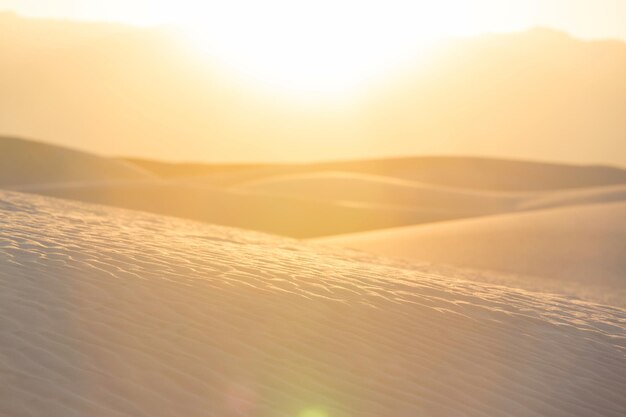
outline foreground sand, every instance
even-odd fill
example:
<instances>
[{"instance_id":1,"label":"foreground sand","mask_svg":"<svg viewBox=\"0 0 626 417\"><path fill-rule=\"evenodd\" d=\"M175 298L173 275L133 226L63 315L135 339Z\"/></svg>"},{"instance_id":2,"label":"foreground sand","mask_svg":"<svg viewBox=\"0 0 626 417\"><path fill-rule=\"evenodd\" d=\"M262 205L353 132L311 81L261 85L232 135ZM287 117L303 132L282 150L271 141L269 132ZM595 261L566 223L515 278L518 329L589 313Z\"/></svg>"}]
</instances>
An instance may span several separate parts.
<instances>
[{"instance_id":1,"label":"foreground sand","mask_svg":"<svg viewBox=\"0 0 626 417\"><path fill-rule=\"evenodd\" d=\"M625 416L626 404L626 311L555 297L433 275L348 251L324 249L276 237L164 217L3 191L0 202L0 416L290 416L301 417L394 416Z\"/></svg>"}]
</instances>

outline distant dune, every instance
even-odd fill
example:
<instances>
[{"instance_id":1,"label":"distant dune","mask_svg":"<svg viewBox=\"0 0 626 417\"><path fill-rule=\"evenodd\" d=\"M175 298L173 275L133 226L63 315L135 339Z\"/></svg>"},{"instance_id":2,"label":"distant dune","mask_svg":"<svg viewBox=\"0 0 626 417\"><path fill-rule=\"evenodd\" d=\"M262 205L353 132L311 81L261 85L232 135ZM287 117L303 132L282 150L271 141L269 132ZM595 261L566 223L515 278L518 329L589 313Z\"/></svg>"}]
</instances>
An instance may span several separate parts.
<instances>
[{"instance_id":1,"label":"distant dune","mask_svg":"<svg viewBox=\"0 0 626 417\"><path fill-rule=\"evenodd\" d=\"M626 184L626 171L609 167L593 167L465 157L419 157L383 160L347 161L310 164L172 164L155 161L113 159L52 145L15 138L0 138L0 187L58 197L110 205L301 238L310 238L482 216L500 213L595 202L623 200L626 196Z\"/></svg>"},{"instance_id":2,"label":"distant dune","mask_svg":"<svg viewBox=\"0 0 626 417\"><path fill-rule=\"evenodd\" d=\"M210 184L231 186L279 175L299 174L334 171L368 174L448 187L496 191L542 191L626 184L626 170L617 167L576 165L493 158L426 156L339 161L308 164L209 164L171 163L138 159L125 159L164 178L190 178Z\"/></svg>"},{"instance_id":3,"label":"distant dune","mask_svg":"<svg viewBox=\"0 0 626 417\"><path fill-rule=\"evenodd\" d=\"M227 174L235 174L245 172L268 170L274 170L282 168L293 169L292 165L286 164L238 163L188 163L184 162L178 163L169 162L140 158L120 158L121 160L143 168L163 178L188 178Z\"/></svg>"},{"instance_id":4,"label":"distant dune","mask_svg":"<svg viewBox=\"0 0 626 417\"><path fill-rule=\"evenodd\" d=\"M339 249L327 250L288 239L135 212L16 193L0 192L0 414L8 416L127 416L140 417L253 416L338 417L504 415L513 417L550 416L557 417L626 416L626 311L605 306L456 279L454 273L442 277Z\"/></svg>"},{"instance_id":5,"label":"distant dune","mask_svg":"<svg viewBox=\"0 0 626 417\"><path fill-rule=\"evenodd\" d=\"M122 182L58 185L20 188L24 191L45 195L139 210L212 223L268 232L292 237L307 238L399 226L465 217L469 214L467 210L452 207L448 210L428 208L405 208L379 204L353 204L305 199L223 189L177 182L140 181L136 182Z\"/></svg>"},{"instance_id":6,"label":"distant dune","mask_svg":"<svg viewBox=\"0 0 626 417\"><path fill-rule=\"evenodd\" d=\"M58 183L15 186L10 188L20 191L138 210L218 224L255 230L299 238L309 238L414 225L512 212L537 210L546 207L555 207L607 201L626 201L626 194L621 186L538 193L505 193L461 190L427 185L369 175L333 172L329 173L299 174L268 178L234 187L225 188L215 187L192 181L147 179L108 181L73 181Z\"/></svg>"},{"instance_id":7,"label":"distant dune","mask_svg":"<svg viewBox=\"0 0 626 417\"><path fill-rule=\"evenodd\" d=\"M566 293L569 285L585 288L596 295L609 294L626 306L626 202L576 206L447 222L436 224L401 228L320 239L319 243L342 246L363 250L376 254L416 261L425 261L506 272L557 281Z\"/></svg>"},{"instance_id":8,"label":"distant dune","mask_svg":"<svg viewBox=\"0 0 626 417\"><path fill-rule=\"evenodd\" d=\"M467 212L466 217L482 214L512 210L521 201L525 199L527 195L492 193L448 188L377 175L330 171L270 177L238 185L238 189L250 190L267 194L291 196L327 201L344 201L396 206L458 212Z\"/></svg>"},{"instance_id":9,"label":"distant dune","mask_svg":"<svg viewBox=\"0 0 626 417\"><path fill-rule=\"evenodd\" d=\"M114 159L102 157L58 146L18 138L6 137L0 137L0 187L19 186L31 184L112 180L134 180L154 177L154 175L141 168L126 162Z\"/></svg>"},{"instance_id":10,"label":"distant dune","mask_svg":"<svg viewBox=\"0 0 626 417\"><path fill-rule=\"evenodd\" d=\"M626 201L626 185L617 185L615 186L610 186L587 188L548 193L535 198L531 198L521 204L520 208L528 210L574 205L611 202Z\"/></svg>"},{"instance_id":11,"label":"distant dune","mask_svg":"<svg viewBox=\"0 0 626 417\"><path fill-rule=\"evenodd\" d=\"M342 170L394 177L436 185L458 188L501 191L541 191L620 184L626 184L626 170L607 166L593 166L562 164L492 158L462 157L407 157L319 164L321 168Z\"/></svg>"}]
</instances>

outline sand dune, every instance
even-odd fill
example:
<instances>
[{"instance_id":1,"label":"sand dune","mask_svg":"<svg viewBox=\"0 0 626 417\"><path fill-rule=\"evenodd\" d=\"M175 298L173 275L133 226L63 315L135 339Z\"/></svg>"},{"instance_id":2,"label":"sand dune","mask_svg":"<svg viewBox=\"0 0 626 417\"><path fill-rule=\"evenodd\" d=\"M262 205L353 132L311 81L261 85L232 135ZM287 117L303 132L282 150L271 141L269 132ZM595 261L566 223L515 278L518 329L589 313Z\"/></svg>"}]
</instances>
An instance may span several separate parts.
<instances>
[{"instance_id":1,"label":"sand dune","mask_svg":"<svg viewBox=\"0 0 626 417\"><path fill-rule=\"evenodd\" d=\"M626 184L626 170L607 166L591 166L562 164L491 158L465 157L407 157L319 164L318 168L341 170L387 176L436 185L459 188L500 191L544 191L607 185Z\"/></svg>"},{"instance_id":2,"label":"sand dune","mask_svg":"<svg viewBox=\"0 0 626 417\"><path fill-rule=\"evenodd\" d=\"M618 185L614 186L596 187L583 189L569 190L545 194L535 198L531 198L521 204L519 208L529 210L574 205L617 202L626 200L626 185Z\"/></svg>"},{"instance_id":3,"label":"sand dune","mask_svg":"<svg viewBox=\"0 0 626 417\"><path fill-rule=\"evenodd\" d=\"M583 188L626 184L626 170L617 167L576 165L493 158L427 156L415 157L391 158L356 160L302 164L180 164L137 159L127 160L164 178L191 178L211 184L233 186L252 181L257 181L279 175L302 174L336 171L381 176L422 183L447 187L491 191L555 191L565 189Z\"/></svg>"},{"instance_id":4,"label":"sand dune","mask_svg":"<svg viewBox=\"0 0 626 417\"><path fill-rule=\"evenodd\" d=\"M101 157L95 155L61 147L23 139L7 137L0 137L0 186L18 186L28 184L35 184L57 182L132 179L150 178L155 176L146 170L126 162L114 159Z\"/></svg>"},{"instance_id":5,"label":"sand dune","mask_svg":"<svg viewBox=\"0 0 626 417\"><path fill-rule=\"evenodd\" d=\"M345 172L327 172L275 176L242 184L237 188L276 195L294 196L325 201L351 201L407 207L420 207L445 211L450 210L460 211L467 210L467 216L512 210L522 201L528 197L523 194L509 194L468 191L412 182L391 177Z\"/></svg>"},{"instance_id":6,"label":"sand dune","mask_svg":"<svg viewBox=\"0 0 626 417\"><path fill-rule=\"evenodd\" d=\"M620 201L626 198L623 188L619 186L544 193L505 193L470 191L420 184L389 178L362 174L342 173L315 173L271 177L232 188L218 188L186 180L161 180L149 179L106 181L84 181L16 186L11 188L19 191L133 209L218 224L244 228L299 238L311 238L476 217L494 214L602 201Z\"/></svg>"},{"instance_id":7,"label":"sand dune","mask_svg":"<svg viewBox=\"0 0 626 417\"><path fill-rule=\"evenodd\" d=\"M213 223L274 233L292 237L309 238L481 216L497 213L594 202L623 200L626 195L623 185L584 188L587 184L618 184L624 171L616 168L539 164L529 162L468 158L413 158L295 165L223 164L170 164L142 160L128 161L102 157L53 145L13 138L0 138L0 187L16 190L140 210ZM546 175L542 191L490 191L477 189L481 178L496 178L483 182L486 189L539 189L541 175ZM557 186L578 187L573 190L550 190ZM335 167L343 167L352 171L328 171ZM415 183L414 178L426 179L431 183ZM450 188L447 183L466 188Z\"/></svg>"},{"instance_id":8,"label":"sand dune","mask_svg":"<svg viewBox=\"0 0 626 417\"><path fill-rule=\"evenodd\" d=\"M623 416L626 412L626 311L603 306L428 274L338 250L328 251L291 240L169 218L24 194L0 192L0 415L13 416L239 416L480 416Z\"/></svg>"},{"instance_id":9,"label":"sand dune","mask_svg":"<svg viewBox=\"0 0 626 417\"><path fill-rule=\"evenodd\" d=\"M333 202L358 202L399 207L440 210L442 215L440 221L445 219L445 212L452 211L456 217L474 217L509 212L528 211L587 204L609 203L626 201L626 185L616 185L540 191L489 191L472 189L454 188L377 175L335 171L314 171L309 173L264 176L262 172L257 173L259 179L240 183L234 188L271 195L278 195ZM237 176L241 179L244 175L254 176L254 172L240 171L231 175L229 179ZM578 180L581 185L590 179L582 177Z\"/></svg>"},{"instance_id":10,"label":"sand dune","mask_svg":"<svg viewBox=\"0 0 626 417\"><path fill-rule=\"evenodd\" d=\"M406 208L381 205L318 201L248 192L221 189L179 182L157 181L128 181L79 184L62 184L22 187L21 191L145 211L184 218L302 238L315 237L435 221L467 216L467 210L451 208L446 211L428 208Z\"/></svg>"},{"instance_id":11,"label":"sand dune","mask_svg":"<svg viewBox=\"0 0 626 417\"><path fill-rule=\"evenodd\" d=\"M563 292L574 291L580 286L597 298L608 296L626 306L626 203L619 203L576 206L447 222L437 224L393 229L322 239L317 242L364 250L373 253L415 261L426 261L507 272L557 281ZM532 285L536 286L538 281L533 279Z\"/></svg>"},{"instance_id":12,"label":"sand dune","mask_svg":"<svg viewBox=\"0 0 626 417\"><path fill-rule=\"evenodd\" d=\"M298 173L302 171L308 172L305 168L297 165L277 165L273 166L264 166L233 170L222 170L207 174L202 174L189 177L184 177L184 179L190 182L200 184L205 184L222 187L228 187L233 188L246 183L270 178L276 176L289 175Z\"/></svg>"}]
</instances>

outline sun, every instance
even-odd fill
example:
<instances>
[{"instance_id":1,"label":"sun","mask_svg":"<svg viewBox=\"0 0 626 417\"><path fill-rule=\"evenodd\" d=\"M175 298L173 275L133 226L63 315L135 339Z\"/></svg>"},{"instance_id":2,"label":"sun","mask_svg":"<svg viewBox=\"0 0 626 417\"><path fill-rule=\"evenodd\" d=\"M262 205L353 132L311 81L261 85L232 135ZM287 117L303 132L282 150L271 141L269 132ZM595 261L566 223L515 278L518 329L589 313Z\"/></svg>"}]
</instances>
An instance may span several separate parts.
<instances>
[{"instance_id":1,"label":"sun","mask_svg":"<svg viewBox=\"0 0 626 417\"><path fill-rule=\"evenodd\" d=\"M470 10L465 10L467 2L455 0L432 2L419 1L403 2L320 0L315 1L274 0L270 1L233 1L217 3L197 3L195 7L181 7L176 18L187 38L194 46L211 55L237 73L271 87L296 94L337 95L356 90L404 61L415 59L438 39L447 36L463 35L471 31Z\"/></svg>"}]
</instances>

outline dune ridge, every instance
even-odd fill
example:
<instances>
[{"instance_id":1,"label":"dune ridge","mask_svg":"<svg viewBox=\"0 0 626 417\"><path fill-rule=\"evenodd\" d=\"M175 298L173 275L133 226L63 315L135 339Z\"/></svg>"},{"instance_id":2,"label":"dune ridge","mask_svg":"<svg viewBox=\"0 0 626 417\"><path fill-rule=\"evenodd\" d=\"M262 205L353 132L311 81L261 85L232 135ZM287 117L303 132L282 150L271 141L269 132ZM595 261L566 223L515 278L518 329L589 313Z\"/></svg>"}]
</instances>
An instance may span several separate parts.
<instances>
[{"instance_id":1,"label":"dune ridge","mask_svg":"<svg viewBox=\"0 0 626 417\"><path fill-rule=\"evenodd\" d=\"M518 159L494 158L466 156L426 156L422 157L405 157L322 163L319 168L344 170L396 177L424 183L449 187L495 191L545 191L572 188L622 184L626 183L626 170L617 167L540 162Z\"/></svg>"},{"instance_id":2,"label":"dune ridge","mask_svg":"<svg viewBox=\"0 0 626 417\"><path fill-rule=\"evenodd\" d=\"M340 417L394 415L623 416L626 411L626 312L619 309L434 275L340 250L328 250L288 239L141 213L11 192L0 192L0 414L62 416L300 416L319 415Z\"/></svg>"},{"instance_id":3,"label":"dune ridge","mask_svg":"<svg viewBox=\"0 0 626 417\"><path fill-rule=\"evenodd\" d=\"M464 156L413 156L335 161L304 164L249 164L172 163L161 161L129 158L124 160L135 164L164 178L190 178L217 185L235 186L254 181L280 176L326 172L347 172L386 177L432 185L462 189L508 192L526 191L535 192L626 184L626 170L616 166L600 165L581 165L561 163L538 162L529 160Z\"/></svg>"}]
</instances>

